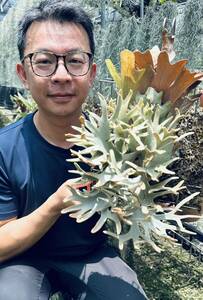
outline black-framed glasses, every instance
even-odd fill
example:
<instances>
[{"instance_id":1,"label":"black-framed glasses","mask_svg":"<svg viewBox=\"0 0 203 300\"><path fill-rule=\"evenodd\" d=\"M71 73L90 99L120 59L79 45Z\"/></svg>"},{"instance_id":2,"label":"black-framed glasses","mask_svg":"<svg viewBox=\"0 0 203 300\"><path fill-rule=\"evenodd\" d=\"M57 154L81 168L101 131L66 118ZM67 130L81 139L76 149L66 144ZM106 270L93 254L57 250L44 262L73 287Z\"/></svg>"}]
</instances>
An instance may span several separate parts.
<instances>
[{"instance_id":1,"label":"black-framed glasses","mask_svg":"<svg viewBox=\"0 0 203 300\"><path fill-rule=\"evenodd\" d=\"M64 65L68 73L69 73L74 76L83 76L87 74L90 68L92 61L93 57L91 53L75 50L74 51L70 51L65 54L61 55L46 51L39 51L27 54L23 59L22 61L23 63L25 59L29 58L33 72L38 76L43 77L47 77L52 75L56 72L58 65L59 58L63 58Z\"/></svg>"}]
</instances>

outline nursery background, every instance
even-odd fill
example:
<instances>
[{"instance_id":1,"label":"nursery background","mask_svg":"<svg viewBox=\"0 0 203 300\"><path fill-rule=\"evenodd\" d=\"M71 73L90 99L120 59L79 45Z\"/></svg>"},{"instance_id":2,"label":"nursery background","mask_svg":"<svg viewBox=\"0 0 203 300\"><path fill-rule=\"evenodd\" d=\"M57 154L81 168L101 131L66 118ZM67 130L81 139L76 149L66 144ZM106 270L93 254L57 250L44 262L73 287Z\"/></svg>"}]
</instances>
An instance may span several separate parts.
<instances>
[{"instance_id":1,"label":"nursery background","mask_svg":"<svg viewBox=\"0 0 203 300\"><path fill-rule=\"evenodd\" d=\"M105 64L105 59L110 58L115 65L119 68L119 52L124 49L144 51L151 48L155 45L161 46L161 33L163 29L163 21L167 18L166 28L171 32L174 18L176 19L175 44L176 60L183 59L189 59L188 68L193 71L203 70L203 0L176 1L152 0L105 0L76 0L68 2L81 5L91 16L95 26L96 55L95 60L98 66L97 77L92 91L89 96L86 109L95 110L99 104L97 92L113 97L115 92L114 84L110 77ZM135 251L130 243L125 247L121 254L130 266L135 269L149 299L169 300L199 300L203 299L203 264L203 226L202 221L187 220L186 225L190 229L194 229L197 233L196 238L189 235L175 235L179 242L176 246L166 241L161 247L164 251L160 254L155 253L153 249L145 244ZM0 5L0 117L0 127L12 121L18 117L34 109L32 102L22 87L15 73L15 66L19 59L16 44L16 29L19 20L28 7L40 1L38 0L1 0ZM200 196L187 208L201 216L203 208L203 109L200 105L199 101L195 101L180 125L183 132L191 131L195 133L183 141L181 151L181 159L174 167L179 177L185 180L189 192L200 191ZM203 87L199 85L196 90L200 91ZM19 92L18 96L14 96Z\"/></svg>"}]
</instances>

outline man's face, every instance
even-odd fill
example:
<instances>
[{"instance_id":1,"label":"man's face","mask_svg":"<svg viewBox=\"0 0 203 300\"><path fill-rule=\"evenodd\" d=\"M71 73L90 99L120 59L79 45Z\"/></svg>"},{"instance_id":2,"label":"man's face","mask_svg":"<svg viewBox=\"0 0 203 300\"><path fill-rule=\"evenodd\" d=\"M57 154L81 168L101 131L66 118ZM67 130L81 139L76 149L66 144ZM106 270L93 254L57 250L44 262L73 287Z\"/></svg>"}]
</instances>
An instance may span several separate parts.
<instances>
[{"instance_id":1,"label":"man's face","mask_svg":"<svg viewBox=\"0 0 203 300\"><path fill-rule=\"evenodd\" d=\"M56 72L52 75L48 77L40 77L33 73L29 58L24 61L24 64L17 64L17 72L25 87L29 90L37 104L38 104L39 112L40 113L52 116L65 117L69 116L77 118L81 112L81 106L88 94L90 88L95 77L96 69L95 64L92 64L88 73L83 76L73 76L68 73L63 63L63 61L60 57ZM27 31L26 38L26 44L24 56L37 51L49 51L58 54L65 54L69 51L74 50L80 50L86 52L91 52L87 33L82 26L72 23L67 22L61 23L54 21L45 21L43 22L34 22Z\"/></svg>"}]
</instances>

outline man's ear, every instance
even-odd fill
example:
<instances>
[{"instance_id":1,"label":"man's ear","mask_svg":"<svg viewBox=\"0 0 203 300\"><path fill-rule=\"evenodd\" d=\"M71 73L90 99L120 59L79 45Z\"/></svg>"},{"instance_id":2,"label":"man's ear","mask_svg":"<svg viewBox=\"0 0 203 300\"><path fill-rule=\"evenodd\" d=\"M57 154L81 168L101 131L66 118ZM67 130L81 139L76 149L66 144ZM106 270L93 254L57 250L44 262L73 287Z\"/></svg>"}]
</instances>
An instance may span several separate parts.
<instances>
[{"instance_id":1,"label":"man's ear","mask_svg":"<svg viewBox=\"0 0 203 300\"><path fill-rule=\"evenodd\" d=\"M91 65L90 74L89 87L92 87L94 80L96 76L96 72L97 68L96 63L94 63Z\"/></svg>"},{"instance_id":2,"label":"man's ear","mask_svg":"<svg viewBox=\"0 0 203 300\"><path fill-rule=\"evenodd\" d=\"M27 76L25 70L24 65L20 63L19 62L16 66L16 72L19 78L23 84L26 89L30 89L29 88L27 81Z\"/></svg>"}]
</instances>

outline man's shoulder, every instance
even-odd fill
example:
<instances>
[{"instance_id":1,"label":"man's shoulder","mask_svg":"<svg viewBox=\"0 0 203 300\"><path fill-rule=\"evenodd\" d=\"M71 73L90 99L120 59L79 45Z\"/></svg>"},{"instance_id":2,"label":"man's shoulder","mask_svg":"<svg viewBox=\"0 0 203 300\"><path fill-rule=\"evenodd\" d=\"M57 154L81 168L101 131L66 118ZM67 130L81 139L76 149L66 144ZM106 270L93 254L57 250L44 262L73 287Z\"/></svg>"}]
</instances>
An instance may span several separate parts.
<instances>
[{"instance_id":1,"label":"man's shoulder","mask_svg":"<svg viewBox=\"0 0 203 300\"><path fill-rule=\"evenodd\" d=\"M8 152L12 152L12 150L17 149L19 146L20 148L22 144L23 130L24 132L25 128L29 128L29 126L24 126L27 124L32 120L32 114L30 114L25 117L19 120L0 129L0 153L4 154L2 155L7 155Z\"/></svg>"},{"instance_id":2,"label":"man's shoulder","mask_svg":"<svg viewBox=\"0 0 203 300\"><path fill-rule=\"evenodd\" d=\"M29 122L32 117L32 114L30 114L25 117L17 121L6 126L2 128L0 128L0 141L7 140L7 139L11 140L12 137L19 133L22 129L25 123Z\"/></svg>"}]
</instances>

